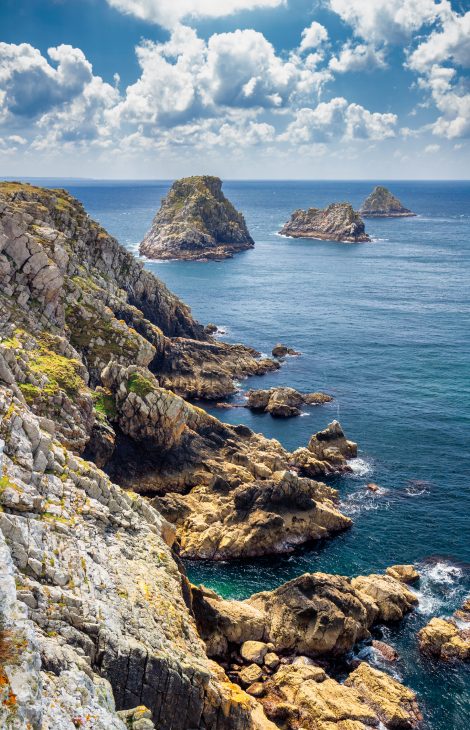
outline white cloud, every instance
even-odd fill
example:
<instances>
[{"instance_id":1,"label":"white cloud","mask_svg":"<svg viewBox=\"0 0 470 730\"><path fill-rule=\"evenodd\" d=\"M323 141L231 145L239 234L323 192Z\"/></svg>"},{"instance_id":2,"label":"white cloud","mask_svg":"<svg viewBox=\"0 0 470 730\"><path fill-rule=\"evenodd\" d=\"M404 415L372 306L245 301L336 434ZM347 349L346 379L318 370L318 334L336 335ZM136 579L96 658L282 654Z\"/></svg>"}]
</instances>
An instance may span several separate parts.
<instances>
[{"instance_id":1,"label":"white cloud","mask_svg":"<svg viewBox=\"0 0 470 730\"><path fill-rule=\"evenodd\" d=\"M277 55L274 48L260 32L250 29L212 35L207 42L199 38L194 30L184 26L177 26L167 43L142 42L136 49L141 71L141 77L127 88L125 98L114 112L115 119L125 123L135 123L150 127L183 124L193 119L211 116L222 116L231 110L284 109L301 98L310 102L331 74L327 71L317 71L312 54L304 58L294 53L286 60Z\"/></svg>"},{"instance_id":2,"label":"white cloud","mask_svg":"<svg viewBox=\"0 0 470 730\"><path fill-rule=\"evenodd\" d=\"M358 104L350 103L342 97L336 97L330 101L319 103L315 109L303 108L297 111L294 119L288 126L284 134L280 136L280 139L294 145L316 142L324 143L336 139L348 140L359 139L367 139L380 140L395 136L395 129L397 118L396 114L371 112Z\"/></svg>"},{"instance_id":3,"label":"white cloud","mask_svg":"<svg viewBox=\"0 0 470 730\"><path fill-rule=\"evenodd\" d=\"M71 100L82 92L85 87L92 79L92 68L81 50L67 45L62 45L48 49L48 56L56 64L56 68L50 64L46 58L42 56L39 50L26 43L20 45L0 43L0 88L2 92L0 99L3 116L10 115L27 118L35 118L55 107Z\"/></svg>"},{"instance_id":4,"label":"white cloud","mask_svg":"<svg viewBox=\"0 0 470 730\"><path fill-rule=\"evenodd\" d=\"M418 80L418 85L423 89L429 91L436 106L441 114L431 126L434 135L442 136L451 139L470 136L470 94L458 84L454 83L456 75L455 69L434 65L429 69L427 74Z\"/></svg>"},{"instance_id":5,"label":"white cloud","mask_svg":"<svg viewBox=\"0 0 470 730\"><path fill-rule=\"evenodd\" d=\"M173 28L185 18L217 18L227 16L237 12L257 9L272 8L285 4L285 0L106 0L111 6L127 14L133 15L141 19L153 22L168 28Z\"/></svg>"},{"instance_id":6,"label":"white cloud","mask_svg":"<svg viewBox=\"0 0 470 730\"><path fill-rule=\"evenodd\" d=\"M384 68L386 65L383 49L378 49L366 44L362 44L352 45L349 41L343 45L338 57L332 57L329 63L329 68L336 73L343 73L355 71L373 70L377 68Z\"/></svg>"},{"instance_id":7,"label":"white cloud","mask_svg":"<svg viewBox=\"0 0 470 730\"><path fill-rule=\"evenodd\" d=\"M430 144L425 147L424 152L428 154L433 154L439 151L440 149L440 145L438 144Z\"/></svg>"},{"instance_id":8,"label":"white cloud","mask_svg":"<svg viewBox=\"0 0 470 730\"><path fill-rule=\"evenodd\" d=\"M409 64L410 68L420 73L424 73L435 64L439 64L451 60L457 64L466 67L470 66L470 11L464 15L460 16L455 13L446 16L441 29L433 31L426 40L419 44L415 51L409 57Z\"/></svg>"},{"instance_id":9,"label":"white cloud","mask_svg":"<svg viewBox=\"0 0 470 730\"><path fill-rule=\"evenodd\" d=\"M316 49L320 47L328 41L328 33L326 28L318 22L313 21L310 26L303 30L301 36L301 42L298 51L303 52L310 49Z\"/></svg>"},{"instance_id":10,"label":"white cloud","mask_svg":"<svg viewBox=\"0 0 470 730\"><path fill-rule=\"evenodd\" d=\"M439 17L444 17L451 12L450 0L442 0L438 3L434 0L329 0L330 9L341 17L341 19L352 27L355 34L373 44L384 42L397 42L417 31L424 25L432 23Z\"/></svg>"}]
</instances>

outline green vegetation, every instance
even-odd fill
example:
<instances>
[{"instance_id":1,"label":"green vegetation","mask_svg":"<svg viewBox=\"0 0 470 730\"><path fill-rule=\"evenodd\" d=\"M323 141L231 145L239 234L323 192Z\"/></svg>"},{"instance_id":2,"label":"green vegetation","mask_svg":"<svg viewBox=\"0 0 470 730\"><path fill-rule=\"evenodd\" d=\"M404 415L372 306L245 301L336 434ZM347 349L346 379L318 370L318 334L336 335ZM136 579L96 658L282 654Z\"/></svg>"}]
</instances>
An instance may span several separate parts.
<instances>
[{"instance_id":1,"label":"green vegetation","mask_svg":"<svg viewBox=\"0 0 470 730\"><path fill-rule=\"evenodd\" d=\"M138 395L143 398L151 392L155 390L155 385L150 379L146 378L138 373L133 373L127 382L127 388L128 392L132 392Z\"/></svg>"},{"instance_id":2,"label":"green vegetation","mask_svg":"<svg viewBox=\"0 0 470 730\"><path fill-rule=\"evenodd\" d=\"M42 392L40 388L29 383L20 383L19 387L24 397L26 402L30 405L32 404L41 397Z\"/></svg>"},{"instance_id":3,"label":"green vegetation","mask_svg":"<svg viewBox=\"0 0 470 730\"><path fill-rule=\"evenodd\" d=\"M74 359L69 359L50 350L43 348L30 359L30 368L33 373L47 376L49 381L43 389L43 393L48 396L54 395L61 390L65 391L69 396L76 396L84 385L82 377L78 374L81 370L81 366L80 362Z\"/></svg>"},{"instance_id":4,"label":"green vegetation","mask_svg":"<svg viewBox=\"0 0 470 730\"><path fill-rule=\"evenodd\" d=\"M92 395L94 403L94 408L98 415L111 420L117 417L117 413L114 398L111 392L107 391L102 390L98 391L95 391Z\"/></svg>"}]
</instances>

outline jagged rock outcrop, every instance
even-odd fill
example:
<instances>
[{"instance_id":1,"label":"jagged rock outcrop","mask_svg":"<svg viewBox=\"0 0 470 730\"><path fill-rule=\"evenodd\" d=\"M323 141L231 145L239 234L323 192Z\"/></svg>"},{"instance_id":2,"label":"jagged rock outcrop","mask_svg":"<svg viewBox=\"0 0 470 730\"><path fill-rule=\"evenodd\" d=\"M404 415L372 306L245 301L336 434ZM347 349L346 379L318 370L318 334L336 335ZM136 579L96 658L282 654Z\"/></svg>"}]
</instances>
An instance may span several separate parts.
<instances>
[{"instance_id":1,"label":"jagged rock outcrop","mask_svg":"<svg viewBox=\"0 0 470 730\"><path fill-rule=\"evenodd\" d=\"M415 693L387 674L372 667L363 661L345 680L345 686L354 688L362 701L373 708L382 723L388 728L403 730L410 730L418 726L422 719Z\"/></svg>"},{"instance_id":2,"label":"jagged rock outcrop","mask_svg":"<svg viewBox=\"0 0 470 730\"><path fill-rule=\"evenodd\" d=\"M300 209L293 212L290 219L282 228L279 233L286 236L297 238L311 238L352 243L367 242L371 240L365 231L365 227L359 213L355 212L349 203L332 203L324 209L312 208L305 210Z\"/></svg>"},{"instance_id":3,"label":"jagged rock outcrop","mask_svg":"<svg viewBox=\"0 0 470 730\"><path fill-rule=\"evenodd\" d=\"M243 216L222 193L222 183L219 178L211 176L195 176L181 179L174 182L153 221L151 228L140 245L140 253L152 259L222 259L230 257L235 253L252 248L255 244L249 233Z\"/></svg>"},{"instance_id":4,"label":"jagged rock outcrop","mask_svg":"<svg viewBox=\"0 0 470 730\"><path fill-rule=\"evenodd\" d=\"M244 601L228 601L220 598L215 592L203 587L192 587L193 607L199 631L206 643L208 654L217 657L227 670L228 676L258 698L268 718L288 730L296 730L300 727L311 727L317 730L361 730L382 723L385 728L412 729L420 722L421 716L415 694L387 674L362 663L350 673L343 684L328 676L327 659L347 655L357 642L370 636L369 629L377 622L382 620L383 611L368 595L353 587L353 581L345 577L315 573L301 576L272 591L257 594ZM389 592L391 601L408 590L400 581L393 579L395 588ZM312 657L317 657L322 666L316 664ZM403 615L409 609L404 606Z\"/></svg>"},{"instance_id":5,"label":"jagged rock outcrop","mask_svg":"<svg viewBox=\"0 0 470 730\"><path fill-rule=\"evenodd\" d=\"M381 725L391 729L411 729L417 726L421 717L414 693L383 672L372 669L364 664L350 674L343 684L327 676L323 669L314 665L293 664L281 667L266 683L261 701L267 715L288 730L304 727L319 730L363 730Z\"/></svg>"},{"instance_id":6,"label":"jagged rock outcrop","mask_svg":"<svg viewBox=\"0 0 470 730\"><path fill-rule=\"evenodd\" d=\"M470 598L468 598L458 610L449 618L432 618L426 626L422 628L418 634L419 647L423 653L444 660L453 660L470 661Z\"/></svg>"},{"instance_id":7,"label":"jagged rock outcrop","mask_svg":"<svg viewBox=\"0 0 470 730\"><path fill-rule=\"evenodd\" d=\"M311 657L338 656L344 655L352 649L356 643L370 637L370 628L376 623L399 620L416 605L417 600L401 582L387 576L372 575L350 579L346 577L321 573L313 573L300 576L282 585L277 589L256 594L244 601L225 601L214 592L202 587L193 589L193 607L201 636L205 640L209 655L223 658L234 644L240 645L248 641L262 641L271 644L273 651L291 655L306 655ZM387 588L378 593L376 598L371 596L370 583L383 581Z\"/></svg>"},{"instance_id":8,"label":"jagged rock outcrop","mask_svg":"<svg viewBox=\"0 0 470 730\"><path fill-rule=\"evenodd\" d=\"M412 584L419 580L420 576L419 572L415 568L412 564L399 564L397 565L389 566L386 571L387 575L389 575L407 584Z\"/></svg>"},{"instance_id":9,"label":"jagged rock outcrop","mask_svg":"<svg viewBox=\"0 0 470 730\"><path fill-rule=\"evenodd\" d=\"M277 358L283 358L288 355L293 356L298 356L301 354L293 348L289 348L289 347L281 343L277 343L272 350L272 355Z\"/></svg>"},{"instance_id":10,"label":"jagged rock outcrop","mask_svg":"<svg viewBox=\"0 0 470 730\"><path fill-rule=\"evenodd\" d=\"M365 217L411 217L417 215L410 210L402 206L401 202L384 186L376 186L371 194L364 201L359 211L360 214Z\"/></svg>"},{"instance_id":11,"label":"jagged rock outcrop","mask_svg":"<svg viewBox=\"0 0 470 730\"><path fill-rule=\"evenodd\" d=\"M273 417L286 418L300 415L302 405L319 405L333 401L332 397L324 393L316 392L303 394L290 387L275 387L267 390L249 390L247 394L247 406L250 410L270 413Z\"/></svg>"}]
</instances>

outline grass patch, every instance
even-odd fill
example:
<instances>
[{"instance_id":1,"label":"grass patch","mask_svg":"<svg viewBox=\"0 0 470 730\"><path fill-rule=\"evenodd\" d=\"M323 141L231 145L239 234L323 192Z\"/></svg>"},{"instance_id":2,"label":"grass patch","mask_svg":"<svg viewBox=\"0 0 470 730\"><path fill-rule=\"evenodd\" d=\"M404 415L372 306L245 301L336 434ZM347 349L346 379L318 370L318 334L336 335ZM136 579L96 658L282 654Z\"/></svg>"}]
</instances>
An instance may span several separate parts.
<instances>
[{"instance_id":1,"label":"grass patch","mask_svg":"<svg viewBox=\"0 0 470 730\"><path fill-rule=\"evenodd\" d=\"M133 373L130 377L127 382L127 388L128 392L132 392L143 398L151 392L155 391L155 386L153 382L138 373Z\"/></svg>"},{"instance_id":2,"label":"grass patch","mask_svg":"<svg viewBox=\"0 0 470 730\"><path fill-rule=\"evenodd\" d=\"M92 395L94 403L94 410L101 416L111 420L116 418L117 414L114 398L111 392L107 391L95 391Z\"/></svg>"}]
</instances>

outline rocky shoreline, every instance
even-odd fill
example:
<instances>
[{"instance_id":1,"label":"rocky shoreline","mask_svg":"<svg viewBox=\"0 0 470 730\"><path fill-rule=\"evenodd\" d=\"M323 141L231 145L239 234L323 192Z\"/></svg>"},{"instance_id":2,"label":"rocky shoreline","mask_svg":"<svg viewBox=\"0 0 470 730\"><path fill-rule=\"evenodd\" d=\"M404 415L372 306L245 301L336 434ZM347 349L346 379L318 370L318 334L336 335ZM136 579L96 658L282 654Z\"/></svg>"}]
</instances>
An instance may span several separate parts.
<instances>
[{"instance_id":1,"label":"rocky shoreline","mask_svg":"<svg viewBox=\"0 0 470 730\"><path fill-rule=\"evenodd\" d=\"M321 480L347 471L358 450L335 420L293 452L242 425L228 426L188 401L194 398L218 399L234 393L236 378L275 370L280 363L244 346L218 342L193 318L189 309L86 213L80 203L63 190L48 190L18 183L0 183L0 553L3 568L0 578L0 723L2 727L43 729L148 730L267 730L311 727L317 730L363 730L367 727L415 728L421 717L415 694L384 673L363 663L351 669L343 684L331 675L329 663L370 638L373 625L398 621L416 605L417 597L405 584L414 575L410 566L393 566L387 575L349 577L312 573L243 601L227 601L208 589L189 585L181 558L227 560L289 552L312 541L329 538L351 526L350 518L342 514L338 491Z\"/></svg>"}]
</instances>

